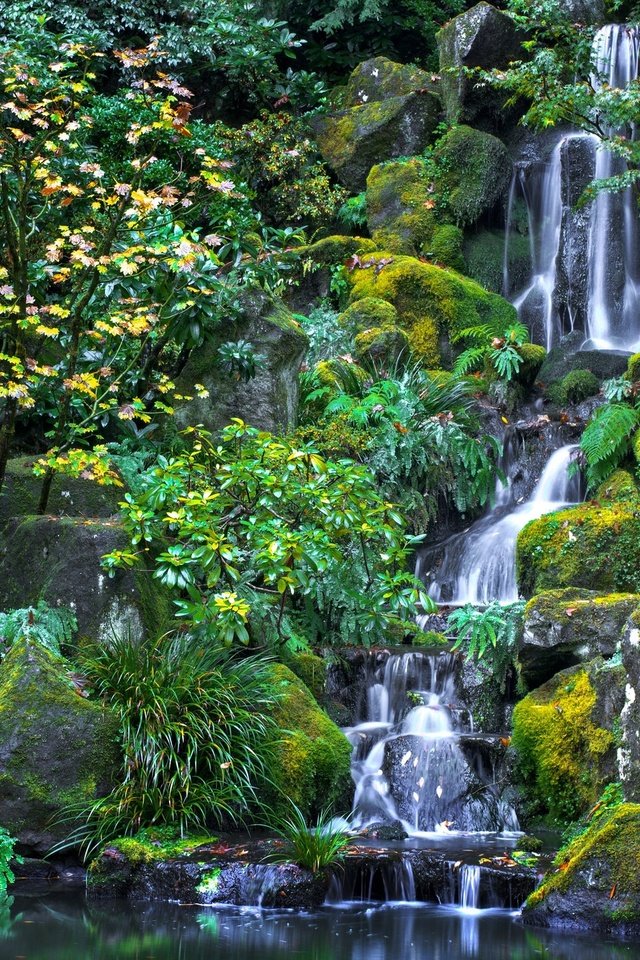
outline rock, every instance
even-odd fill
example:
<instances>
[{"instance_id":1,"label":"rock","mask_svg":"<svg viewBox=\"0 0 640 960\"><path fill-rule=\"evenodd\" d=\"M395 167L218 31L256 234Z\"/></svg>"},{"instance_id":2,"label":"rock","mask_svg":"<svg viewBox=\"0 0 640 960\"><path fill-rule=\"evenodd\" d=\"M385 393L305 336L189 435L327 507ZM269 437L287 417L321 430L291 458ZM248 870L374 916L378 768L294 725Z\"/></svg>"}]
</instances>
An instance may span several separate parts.
<instances>
[{"instance_id":1,"label":"rock","mask_svg":"<svg viewBox=\"0 0 640 960\"><path fill-rule=\"evenodd\" d=\"M360 256L375 252L376 244L370 238L337 235L333 235L321 239L301 250L301 254L319 266L332 266L344 264L347 259L355 255Z\"/></svg>"},{"instance_id":2,"label":"rock","mask_svg":"<svg viewBox=\"0 0 640 960\"><path fill-rule=\"evenodd\" d=\"M429 205L434 206L431 196L434 189L430 182L427 165L421 157L414 157L409 159L380 164L373 167L367 178L367 225L377 249L389 250L394 253L407 253L413 256L421 252L432 236L434 228L434 217Z\"/></svg>"},{"instance_id":3,"label":"rock","mask_svg":"<svg viewBox=\"0 0 640 960\"><path fill-rule=\"evenodd\" d=\"M358 836L366 839L388 841L402 841L408 838L408 834L401 821L397 820L390 823L382 822L373 823L359 831Z\"/></svg>"},{"instance_id":4,"label":"rock","mask_svg":"<svg viewBox=\"0 0 640 960\"><path fill-rule=\"evenodd\" d=\"M108 518L118 513L118 503L123 497L123 486L101 486L94 481L68 477L58 474L54 478L47 508L47 515L89 518ZM10 460L7 465L7 470L0 497L0 526L9 519L36 514L43 479L33 475L33 467L38 458L25 456Z\"/></svg>"},{"instance_id":5,"label":"rock","mask_svg":"<svg viewBox=\"0 0 640 960\"><path fill-rule=\"evenodd\" d=\"M505 240L505 231L493 228L469 232L465 235L463 250L466 267L466 274L487 289L496 293L504 294ZM521 290L526 284L529 278L531 266L530 243L527 235L513 230L510 235L507 256L509 283L509 294Z\"/></svg>"},{"instance_id":6,"label":"rock","mask_svg":"<svg viewBox=\"0 0 640 960\"><path fill-rule=\"evenodd\" d=\"M529 601L525 609L524 633L519 655L522 679L530 689L544 683L560 670L593 659L597 656L612 657L621 638L623 627L631 614L640 604L640 594L602 594L595 591L573 588L542 592Z\"/></svg>"},{"instance_id":7,"label":"rock","mask_svg":"<svg viewBox=\"0 0 640 960\"><path fill-rule=\"evenodd\" d=\"M549 514L528 523L518 535L516 555L519 589L522 595L528 598L547 590L572 586L605 592L640 592L640 504L637 497L633 499L591 502Z\"/></svg>"},{"instance_id":8,"label":"rock","mask_svg":"<svg viewBox=\"0 0 640 960\"><path fill-rule=\"evenodd\" d=\"M545 391L546 397L553 403L563 407L581 402L598 394L600 389L600 381L590 370L572 370L561 380L548 386Z\"/></svg>"},{"instance_id":9,"label":"rock","mask_svg":"<svg viewBox=\"0 0 640 960\"><path fill-rule=\"evenodd\" d=\"M388 366L397 364L404 357L408 361L411 355L408 337L402 330L395 328L375 327L357 334L355 338L355 356L359 363L369 368L383 369Z\"/></svg>"},{"instance_id":10,"label":"rock","mask_svg":"<svg viewBox=\"0 0 640 960\"><path fill-rule=\"evenodd\" d=\"M453 221L461 227L475 223L506 198L512 178L512 162L506 147L497 137L465 125L454 126L440 139L434 151L433 157L436 168L436 192L442 197Z\"/></svg>"},{"instance_id":11,"label":"rock","mask_svg":"<svg viewBox=\"0 0 640 960\"><path fill-rule=\"evenodd\" d=\"M495 323L506 329L516 318L515 309L498 295L489 293L474 282L454 272L421 261L415 258L384 253L379 253L366 256L347 276L352 287L351 302L371 297L387 300L397 309L400 326L407 334L412 351L430 368L437 368L451 360L450 335L467 327L489 322Z\"/></svg>"},{"instance_id":12,"label":"rock","mask_svg":"<svg viewBox=\"0 0 640 960\"><path fill-rule=\"evenodd\" d=\"M628 353L613 351L579 350L584 340L584 335L577 330L563 338L558 345L551 350L539 373L539 380L546 385L562 380L571 370L589 370L601 381L620 376L627 371Z\"/></svg>"},{"instance_id":13,"label":"rock","mask_svg":"<svg viewBox=\"0 0 640 960\"><path fill-rule=\"evenodd\" d=\"M355 334L369 330L374 327L386 329L396 327L398 320L398 312L392 304L382 299L374 297L365 297L352 303L339 317L339 321L346 329Z\"/></svg>"},{"instance_id":14,"label":"rock","mask_svg":"<svg viewBox=\"0 0 640 960\"><path fill-rule=\"evenodd\" d=\"M532 925L588 931L614 937L637 937L640 933L640 815L640 805L625 802L597 819L562 852L562 861L559 866L528 899L522 912L522 922Z\"/></svg>"},{"instance_id":15,"label":"rock","mask_svg":"<svg viewBox=\"0 0 640 960\"><path fill-rule=\"evenodd\" d=\"M625 628L622 643L622 660L626 675L624 705L621 713L622 741L618 756L619 776L626 797L635 802L640 802L640 615L637 610L631 616Z\"/></svg>"},{"instance_id":16,"label":"rock","mask_svg":"<svg viewBox=\"0 0 640 960\"><path fill-rule=\"evenodd\" d=\"M42 516L11 520L0 538L0 609L5 610L33 605L43 598L49 605L70 607L76 615L79 633L98 639L110 636L113 632L131 631L136 635L161 633L168 623L170 606L168 596L156 580L144 571L118 571L112 579L101 568L101 556L114 550L130 548L129 539L117 521L82 520L77 518L57 518Z\"/></svg>"},{"instance_id":17,"label":"rock","mask_svg":"<svg viewBox=\"0 0 640 960\"><path fill-rule=\"evenodd\" d=\"M441 94L448 120L454 123L472 123L487 129L496 129L514 120L514 111L503 109L507 94L479 85L475 78L464 75L463 68L481 67L487 69L506 67L510 61L523 59L522 39L512 19L488 3L482 2L448 22L437 34L441 77Z\"/></svg>"},{"instance_id":18,"label":"rock","mask_svg":"<svg viewBox=\"0 0 640 960\"><path fill-rule=\"evenodd\" d=\"M584 137L570 137L565 140L561 150L561 191L562 213L559 251L556 260L556 287L554 295L558 312L570 321L572 329L586 329L588 319L590 228L592 212L590 205L579 202L585 190L595 177L595 160L596 152L592 138Z\"/></svg>"},{"instance_id":19,"label":"rock","mask_svg":"<svg viewBox=\"0 0 640 960\"><path fill-rule=\"evenodd\" d=\"M510 690L512 678L498 677L493 667L488 665L485 661L461 656L458 660L458 669L456 673L456 693L458 698L468 709L473 721L473 728L494 733L505 731L508 726L510 697L506 693Z\"/></svg>"},{"instance_id":20,"label":"rock","mask_svg":"<svg viewBox=\"0 0 640 960\"><path fill-rule=\"evenodd\" d=\"M56 822L68 804L83 802L89 803L97 796L107 792L119 766L119 728L117 719L99 704L83 698L74 686L67 665L36 643L21 639L14 644L0 666L0 821L18 840L21 846L35 853L45 853L55 843L68 836L77 825L72 821Z\"/></svg>"},{"instance_id":21,"label":"rock","mask_svg":"<svg viewBox=\"0 0 640 960\"><path fill-rule=\"evenodd\" d=\"M467 273L463 247L464 243L464 234L460 228L452 224L443 224L435 227L429 245L429 249L424 251L425 255L433 262L441 266L448 267L462 273Z\"/></svg>"},{"instance_id":22,"label":"rock","mask_svg":"<svg viewBox=\"0 0 640 960\"><path fill-rule=\"evenodd\" d=\"M596 803L604 786L616 777L616 722L624 701L624 669L604 662L600 657L587 664L576 666L562 671L521 700L514 709L512 742L517 754L517 768L524 790L530 818L549 814L553 821L566 822L576 819Z\"/></svg>"},{"instance_id":23,"label":"rock","mask_svg":"<svg viewBox=\"0 0 640 960\"><path fill-rule=\"evenodd\" d=\"M288 799L293 800L306 816L312 816L331 805L339 813L345 813L350 809L353 786L351 778L351 745L342 732L321 708L306 685L283 664L274 664L271 668L273 686L280 698L272 714L278 726L278 738L272 747L273 757L270 767L270 776L275 788L268 800L271 806L285 814L289 811Z\"/></svg>"},{"instance_id":24,"label":"rock","mask_svg":"<svg viewBox=\"0 0 640 960\"><path fill-rule=\"evenodd\" d=\"M333 169L340 181L354 193L364 190L369 172L374 165L399 157L419 155L433 140L440 117L440 104L437 96L426 88L403 96L398 96L357 106L331 114L317 116L311 122L321 154Z\"/></svg>"},{"instance_id":25,"label":"rock","mask_svg":"<svg viewBox=\"0 0 640 960\"><path fill-rule=\"evenodd\" d=\"M298 373L308 342L305 334L281 301L274 300L261 290L252 290L241 297L241 317L233 328L227 327L203 347L192 353L177 381L177 393L192 396L195 384L202 384L208 392L208 397L198 397L176 408L174 419L177 429L200 424L215 434L235 417L240 417L252 426L271 432L285 432L295 426L298 394ZM256 375L245 381L235 373L224 373L220 364L218 349L222 342L239 339L249 342L256 353L265 358L256 365Z\"/></svg>"},{"instance_id":26,"label":"rock","mask_svg":"<svg viewBox=\"0 0 640 960\"><path fill-rule=\"evenodd\" d=\"M559 0L558 4L561 12L573 21L582 23L593 24L600 24L605 22L606 18L605 0Z\"/></svg>"},{"instance_id":27,"label":"rock","mask_svg":"<svg viewBox=\"0 0 640 960\"><path fill-rule=\"evenodd\" d=\"M358 65L351 74L346 87L341 104L346 107L353 107L368 103L382 101L394 97L402 96L434 86L430 74L414 66L396 63L385 57L379 56L366 61Z\"/></svg>"}]
</instances>

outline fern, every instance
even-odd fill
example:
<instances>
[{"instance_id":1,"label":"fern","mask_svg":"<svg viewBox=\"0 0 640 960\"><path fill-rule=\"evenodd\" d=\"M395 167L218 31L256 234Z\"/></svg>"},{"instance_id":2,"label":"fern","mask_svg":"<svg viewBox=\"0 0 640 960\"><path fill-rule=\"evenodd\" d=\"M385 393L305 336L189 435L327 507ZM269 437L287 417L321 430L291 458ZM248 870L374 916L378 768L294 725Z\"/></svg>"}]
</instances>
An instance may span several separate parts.
<instances>
[{"instance_id":1,"label":"fern","mask_svg":"<svg viewBox=\"0 0 640 960\"><path fill-rule=\"evenodd\" d=\"M73 613L65 608L51 608L46 602L39 600L36 606L0 613L0 660L4 656L13 643L22 637L35 641L57 656L61 656L61 648L64 643L70 642L77 627L77 622Z\"/></svg>"},{"instance_id":2,"label":"fern","mask_svg":"<svg viewBox=\"0 0 640 960\"><path fill-rule=\"evenodd\" d=\"M586 464L586 476L588 488L591 491L607 479L626 457L628 453L631 436L640 424L640 411L635 407L622 403L609 403L598 408L583 433L580 445Z\"/></svg>"},{"instance_id":3,"label":"fern","mask_svg":"<svg viewBox=\"0 0 640 960\"><path fill-rule=\"evenodd\" d=\"M462 650L467 657L486 661L503 689L507 669L511 661L521 633L524 613L524 601L503 605L495 601L483 610L468 604L452 612L447 619L447 629L457 635L452 650Z\"/></svg>"},{"instance_id":4,"label":"fern","mask_svg":"<svg viewBox=\"0 0 640 960\"><path fill-rule=\"evenodd\" d=\"M486 347L473 347L467 349L456 359L453 370L454 374L458 376L464 376L473 371L480 369L483 365L487 350Z\"/></svg>"}]
</instances>

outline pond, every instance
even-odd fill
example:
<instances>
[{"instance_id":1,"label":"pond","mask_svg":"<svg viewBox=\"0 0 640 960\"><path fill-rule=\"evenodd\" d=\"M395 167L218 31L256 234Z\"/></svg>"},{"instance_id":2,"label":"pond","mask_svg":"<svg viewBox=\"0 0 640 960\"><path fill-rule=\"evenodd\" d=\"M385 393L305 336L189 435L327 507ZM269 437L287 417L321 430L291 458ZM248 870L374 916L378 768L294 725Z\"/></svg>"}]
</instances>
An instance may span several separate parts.
<instances>
[{"instance_id":1,"label":"pond","mask_svg":"<svg viewBox=\"0 0 640 960\"><path fill-rule=\"evenodd\" d=\"M16 896L7 916L0 918L0 959L7 960L192 960L293 960L453 960L621 960L638 956L638 943L611 943L589 936L553 933L521 926L515 913L502 910L471 911L420 904L345 904L309 914L252 909L209 908L117 900L88 902L78 893L41 896Z\"/></svg>"}]
</instances>

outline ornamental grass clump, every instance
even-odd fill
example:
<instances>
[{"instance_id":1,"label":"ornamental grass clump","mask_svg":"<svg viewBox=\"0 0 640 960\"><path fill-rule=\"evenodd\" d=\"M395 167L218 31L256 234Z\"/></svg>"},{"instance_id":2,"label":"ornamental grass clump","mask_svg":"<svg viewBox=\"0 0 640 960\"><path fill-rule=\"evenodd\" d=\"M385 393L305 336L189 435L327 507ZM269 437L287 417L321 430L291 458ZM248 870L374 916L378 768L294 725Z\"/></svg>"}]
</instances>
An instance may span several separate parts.
<instances>
[{"instance_id":1,"label":"ornamental grass clump","mask_svg":"<svg viewBox=\"0 0 640 960\"><path fill-rule=\"evenodd\" d=\"M291 801L291 812L280 816L270 815L268 827L286 842L282 849L270 853L269 858L272 862L283 863L293 862L314 873L338 864L344 859L351 839L342 826L336 824L328 811L322 811L318 816L314 826L309 826L305 815L295 803Z\"/></svg>"}]
</instances>

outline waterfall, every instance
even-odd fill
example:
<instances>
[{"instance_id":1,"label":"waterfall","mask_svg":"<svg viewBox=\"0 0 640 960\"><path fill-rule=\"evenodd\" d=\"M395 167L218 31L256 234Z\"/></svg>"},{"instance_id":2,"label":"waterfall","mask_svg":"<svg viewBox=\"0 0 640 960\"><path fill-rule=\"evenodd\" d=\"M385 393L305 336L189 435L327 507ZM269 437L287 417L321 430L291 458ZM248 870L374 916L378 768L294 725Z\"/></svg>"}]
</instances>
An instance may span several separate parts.
<instances>
[{"instance_id":1,"label":"waterfall","mask_svg":"<svg viewBox=\"0 0 640 960\"><path fill-rule=\"evenodd\" d=\"M581 194L593 179L600 180L625 172L625 162L602 146L598 136L568 131L554 143L548 159L531 162L528 158L516 162L508 204L503 271L503 292L515 305L520 319L530 327L532 338L551 349L562 335L577 326L585 331L585 345L598 349L637 350L640 345L640 241L637 205L632 188L614 193L600 191L591 205L581 209L576 205ZM637 77L640 51L640 30L614 23L601 28L593 39L593 87L627 88ZM515 198L522 197L527 207L531 267L529 279L522 290L513 290L509 270L509 247ZM636 130L629 130L617 131L633 138Z\"/></svg>"},{"instance_id":2,"label":"waterfall","mask_svg":"<svg viewBox=\"0 0 640 960\"><path fill-rule=\"evenodd\" d=\"M366 713L361 722L344 731L353 745L352 772L356 787L351 822L359 828L378 822L399 822L410 836L458 831L495 831L517 828L517 817L501 795L499 764L484 763L485 754L501 755L500 738L466 733L469 711L455 699L455 657L450 654L428 655L420 651L388 656L385 666L377 666L368 680L369 689L383 686L387 697L367 697ZM376 711L381 701L386 705L386 720Z\"/></svg>"},{"instance_id":3,"label":"waterfall","mask_svg":"<svg viewBox=\"0 0 640 960\"><path fill-rule=\"evenodd\" d=\"M551 456L531 496L523 505L512 505L506 514L504 503L497 503L492 511L461 534L456 534L446 543L440 566L436 571L425 570L425 560L420 563L419 576L430 582L429 593L435 601L457 604L487 605L493 601L512 602L518 599L516 572L516 543L518 534L528 522L545 514L581 500L580 479L578 475L570 476L569 467L577 445L566 445L555 451Z\"/></svg>"}]
</instances>

